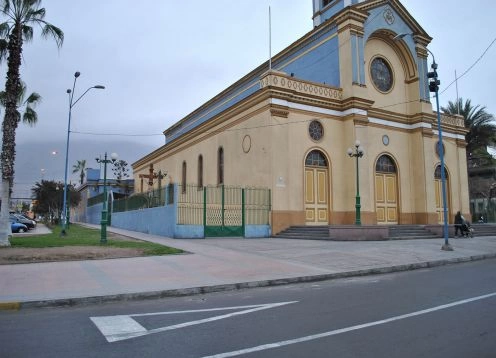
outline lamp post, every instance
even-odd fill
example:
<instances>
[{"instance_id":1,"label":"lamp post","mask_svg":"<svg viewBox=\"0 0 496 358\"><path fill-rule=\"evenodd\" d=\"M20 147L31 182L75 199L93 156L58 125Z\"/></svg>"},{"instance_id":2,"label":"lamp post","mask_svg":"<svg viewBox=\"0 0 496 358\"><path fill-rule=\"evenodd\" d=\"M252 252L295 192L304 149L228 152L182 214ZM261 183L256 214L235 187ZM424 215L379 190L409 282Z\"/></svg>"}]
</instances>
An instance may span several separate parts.
<instances>
[{"instance_id":1,"label":"lamp post","mask_svg":"<svg viewBox=\"0 0 496 358\"><path fill-rule=\"evenodd\" d=\"M106 187L106 177L107 163L115 163L118 157L117 153L111 153L111 159L107 159L107 152L105 152L104 159L96 158L97 163L104 163L104 198L102 211L101 216L101 235L100 244L107 244L107 234L106 232L108 220L108 199Z\"/></svg>"},{"instance_id":2,"label":"lamp post","mask_svg":"<svg viewBox=\"0 0 496 358\"><path fill-rule=\"evenodd\" d=\"M355 225L361 225L361 216L360 211L361 205L360 201L359 182L359 158L363 157L364 153L364 149L360 144L360 140L356 140L355 145L355 150L348 148L347 153L350 157L356 157L356 197L355 206L356 210L355 219Z\"/></svg>"},{"instance_id":3,"label":"lamp post","mask_svg":"<svg viewBox=\"0 0 496 358\"><path fill-rule=\"evenodd\" d=\"M429 91L435 93L436 103L437 122L438 134L438 149L441 165L441 179L442 189L443 211L443 231L444 243L441 250L449 251L453 251L452 247L449 243L448 218L447 202L446 181L445 171L444 150L443 140L439 102L439 94L438 92L440 83L437 72L438 65L435 60L435 56L430 50L426 48L427 52L432 56L433 60L431 67L432 71L427 73L427 77L429 80ZM392 40L397 41L408 35L414 35L411 33L403 33L396 35Z\"/></svg>"},{"instance_id":4,"label":"lamp post","mask_svg":"<svg viewBox=\"0 0 496 358\"><path fill-rule=\"evenodd\" d=\"M72 109L86 93L92 89L105 89L105 87L101 85L97 85L90 87L75 101L73 101L74 97L75 89L76 82L78 77L80 76L80 72L75 72L74 77L73 89L67 89L67 93L69 97L69 107L68 124L66 146L65 164L64 185L63 203L62 218L62 225L61 236L66 236L67 218L67 177L68 167L69 145L71 123L71 119Z\"/></svg>"}]
</instances>

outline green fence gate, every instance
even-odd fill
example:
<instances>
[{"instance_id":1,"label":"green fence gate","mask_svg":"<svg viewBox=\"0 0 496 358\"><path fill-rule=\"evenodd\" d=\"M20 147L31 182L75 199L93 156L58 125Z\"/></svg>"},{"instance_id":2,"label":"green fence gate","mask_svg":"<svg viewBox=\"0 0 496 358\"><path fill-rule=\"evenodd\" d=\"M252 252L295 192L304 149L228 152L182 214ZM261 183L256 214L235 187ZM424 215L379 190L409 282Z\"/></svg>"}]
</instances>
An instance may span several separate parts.
<instances>
[{"instance_id":1,"label":"green fence gate","mask_svg":"<svg viewBox=\"0 0 496 358\"><path fill-rule=\"evenodd\" d=\"M204 198L203 202L204 206L203 214L204 232L205 237L244 236L245 220L245 189L237 187L227 187L223 185L215 187L205 187L203 192Z\"/></svg>"}]
</instances>

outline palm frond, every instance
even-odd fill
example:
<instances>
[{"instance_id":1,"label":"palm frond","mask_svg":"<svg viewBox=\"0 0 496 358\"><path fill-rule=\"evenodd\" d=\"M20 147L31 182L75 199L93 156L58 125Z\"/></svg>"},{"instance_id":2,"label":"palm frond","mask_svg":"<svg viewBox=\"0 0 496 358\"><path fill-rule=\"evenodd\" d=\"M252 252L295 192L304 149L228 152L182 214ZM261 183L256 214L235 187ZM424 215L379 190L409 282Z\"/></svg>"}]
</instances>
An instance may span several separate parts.
<instances>
[{"instance_id":1,"label":"palm frond","mask_svg":"<svg viewBox=\"0 0 496 358\"><path fill-rule=\"evenodd\" d=\"M63 31L59 28L53 25L47 23L43 21L45 25L43 28L42 33L42 37L47 38L52 37L56 42L56 43L59 48L62 46L64 39L64 35Z\"/></svg>"},{"instance_id":2,"label":"palm frond","mask_svg":"<svg viewBox=\"0 0 496 358\"><path fill-rule=\"evenodd\" d=\"M0 24L0 38L7 38L10 32L11 27L8 22L4 22Z\"/></svg>"},{"instance_id":3,"label":"palm frond","mask_svg":"<svg viewBox=\"0 0 496 358\"><path fill-rule=\"evenodd\" d=\"M24 112L22 120L23 120L23 123L33 126L35 125L38 119L38 116L36 112L33 108L28 105L26 108L25 112Z\"/></svg>"},{"instance_id":4,"label":"palm frond","mask_svg":"<svg viewBox=\"0 0 496 358\"><path fill-rule=\"evenodd\" d=\"M26 16L27 21L30 21L43 20L46 14L46 12L44 8L36 9L32 9L32 8L27 11Z\"/></svg>"},{"instance_id":5,"label":"palm frond","mask_svg":"<svg viewBox=\"0 0 496 358\"><path fill-rule=\"evenodd\" d=\"M7 58L8 54L8 43L6 40L2 39L0 39L0 62Z\"/></svg>"},{"instance_id":6,"label":"palm frond","mask_svg":"<svg viewBox=\"0 0 496 358\"><path fill-rule=\"evenodd\" d=\"M23 39L27 42L28 42L32 41L34 32L32 27L27 25L25 25L22 27Z\"/></svg>"},{"instance_id":7,"label":"palm frond","mask_svg":"<svg viewBox=\"0 0 496 358\"><path fill-rule=\"evenodd\" d=\"M35 92L32 92L25 101L24 103L30 105L34 107L40 103L41 103L42 99L41 95Z\"/></svg>"}]
</instances>

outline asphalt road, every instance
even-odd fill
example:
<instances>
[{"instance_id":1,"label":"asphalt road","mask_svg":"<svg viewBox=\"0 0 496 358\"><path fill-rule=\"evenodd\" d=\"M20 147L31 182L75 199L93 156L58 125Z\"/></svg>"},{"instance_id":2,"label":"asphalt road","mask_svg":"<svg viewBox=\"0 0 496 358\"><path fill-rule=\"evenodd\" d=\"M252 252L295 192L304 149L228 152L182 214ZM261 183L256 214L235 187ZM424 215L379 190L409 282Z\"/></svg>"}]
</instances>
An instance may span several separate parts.
<instances>
[{"instance_id":1,"label":"asphalt road","mask_svg":"<svg viewBox=\"0 0 496 358\"><path fill-rule=\"evenodd\" d=\"M95 306L23 310L16 312L8 311L0 312L0 356L5 357L239 357L403 357L422 357L479 358L496 356L496 259L393 274L269 288L263 288L198 296L139 302L125 302Z\"/></svg>"}]
</instances>

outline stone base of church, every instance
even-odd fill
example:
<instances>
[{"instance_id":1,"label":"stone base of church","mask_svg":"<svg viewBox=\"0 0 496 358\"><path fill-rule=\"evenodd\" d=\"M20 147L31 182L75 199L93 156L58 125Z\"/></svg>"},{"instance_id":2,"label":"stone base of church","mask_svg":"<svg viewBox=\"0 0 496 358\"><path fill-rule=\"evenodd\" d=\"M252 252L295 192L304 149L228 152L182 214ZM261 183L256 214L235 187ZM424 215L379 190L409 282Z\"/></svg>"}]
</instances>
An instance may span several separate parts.
<instances>
[{"instance_id":1,"label":"stone base of church","mask_svg":"<svg viewBox=\"0 0 496 358\"><path fill-rule=\"evenodd\" d=\"M354 236L363 237L363 235L359 233L367 230L371 230L372 234L367 236L374 240L388 238L387 227L391 225L426 225L431 232L442 235L442 225L438 225L438 217L436 213L400 213L398 224L382 225L377 225L377 216L375 212L361 212L361 226L355 226L355 211L351 211L341 212L335 211L330 213L329 223L324 223L321 225L326 225L335 226L333 233L337 235L329 235L334 238L343 235L352 240ZM292 226L311 226L305 221L305 211L272 211L271 224L272 236Z\"/></svg>"},{"instance_id":2,"label":"stone base of church","mask_svg":"<svg viewBox=\"0 0 496 358\"><path fill-rule=\"evenodd\" d=\"M389 240L389 229L387 226L371 225L363 225L359 226L355 225L343 225L339 226L329 226L329 236L331 240L342 241L368 241Z\"/></svg>"}]
</instances>

